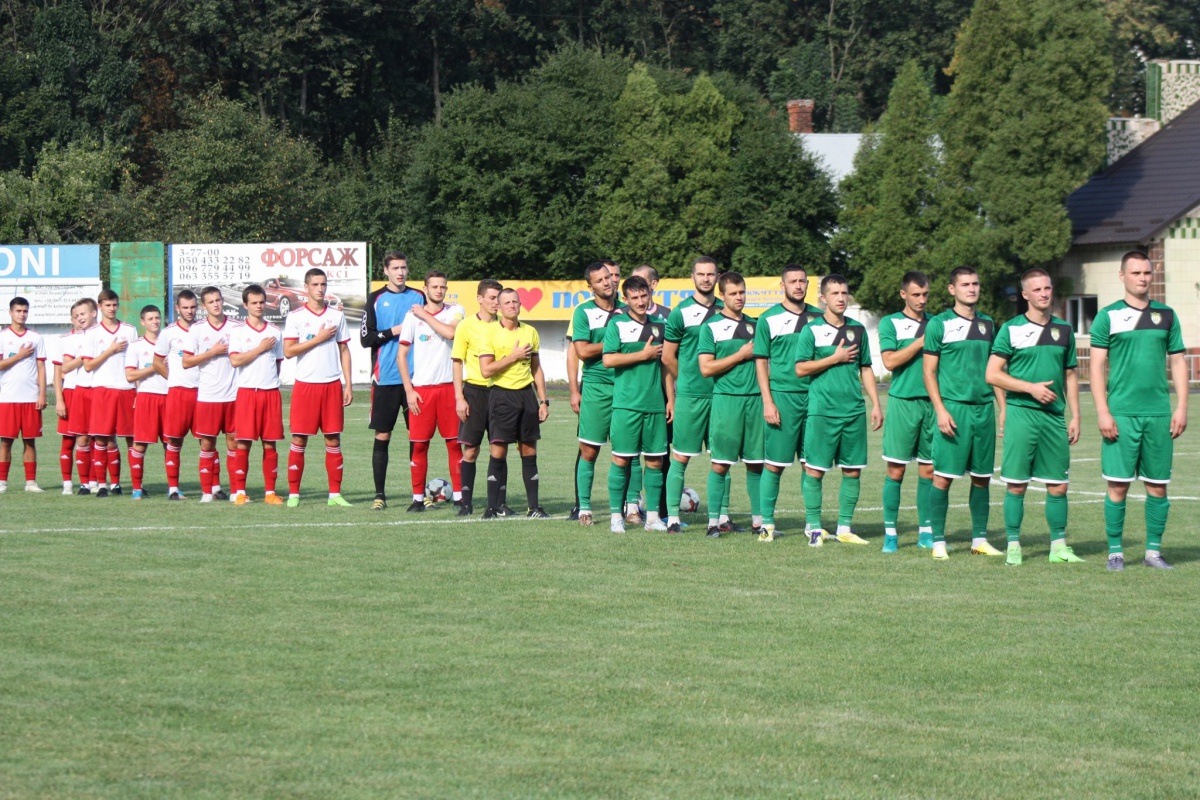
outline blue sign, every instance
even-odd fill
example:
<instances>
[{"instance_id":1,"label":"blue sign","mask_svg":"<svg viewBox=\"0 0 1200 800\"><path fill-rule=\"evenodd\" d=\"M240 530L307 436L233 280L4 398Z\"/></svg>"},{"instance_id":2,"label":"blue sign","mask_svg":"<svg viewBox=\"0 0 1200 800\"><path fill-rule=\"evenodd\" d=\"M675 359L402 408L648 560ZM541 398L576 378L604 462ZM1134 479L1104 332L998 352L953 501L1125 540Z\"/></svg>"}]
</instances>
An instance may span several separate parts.
<instances>
[{"instance_id":1,"label":"blue sign","mask_svg":"<svg viewBox=\"0 0 1200 800\"><path fill-rule=\"evenodd\" d=\"M89 284L98 282L100 274L100 245L0 245L0 282L27 285L48 285Z\"/></svg>"}]
</instances>

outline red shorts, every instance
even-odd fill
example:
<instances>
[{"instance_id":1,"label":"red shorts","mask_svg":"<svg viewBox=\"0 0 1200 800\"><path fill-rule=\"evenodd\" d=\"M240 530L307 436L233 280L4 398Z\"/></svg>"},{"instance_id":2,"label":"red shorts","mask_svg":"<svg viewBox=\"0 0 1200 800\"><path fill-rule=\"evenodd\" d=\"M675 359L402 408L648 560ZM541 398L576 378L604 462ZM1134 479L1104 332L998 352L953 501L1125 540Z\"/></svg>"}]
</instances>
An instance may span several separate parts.
<instances>
[{"instance_id":1,"label":"red shorts","mask_svg":"<svg viewBox=\"0 0 1200 800\"><path fill-rule=\"evenodd\" d=\"M111 437L132 437L134 433L134 403L136 393L135 389L121 390L104 387L92 387L90 417L88 421L88 432L90 436Z\"/></svg>"},{"instance_id":2,"label":"red shorts","mask_svg":"<svg viewBox=\"0 0 1200 800\"><path fill-rule=\"evenodd\" d=\"M90 410L92 402L93 391L92 387L76 387L73 391L73 395L68 405L68 430L71 435L78 436L89 436Z\"/></svg>"},{"instance_id":3,"label":"red shorts","mask_svg":"<svg viewBox=\"0 0 1200 800\"><path fill-rule=\"evenodd\" d=\"M42 412L37 409L35 401L25 403L0 403L0 438L9 439L23 438L28 439L38 438L42 436Z\"/></svg>"},{"instance_id":4,"label":"red shorts","mask_svg":"<svg viewBox=\"0 0 1200 800\"><path fill-rule=\"evenodd\" d=\"M135 399L134 420L134 441L138 443L151 444L159 442L163 437L163 413L166 405L167 395L152 393L138 393Z\"/></svg>"},{"instance_id":5,"label":"red shorts","mask_svg":"<svg viewBox=\"0 0 1200 800\"><path fill-rule=\"evenodd\" d=\"M258 390L239 387L236 401L235 424L235 436L240 441L279 441L284 438L281 394L279 389Z\"/></svg>"},{"instance_id":6,"label":"red shorts","mask_svg":"<svg viewBox=\"0 0 1200 800\"><path fill-rule=\"evenodd\" d=\"M193 429L194 437L216 438L220 433L233 433L235 429L235 413L236 401L218 402L196 401Z\"/></svg>"},{"instance_id":7,"label":"red shorts","mask_svg":"<svg viewBox=\"0 0 1200 800\"><path fill-rule=\"evenodd\" d=\"M341 381L319 384L307 383L296 381L292 392L290 410L290 427L293 435L310 436L315 435L320 431L327 435L340 435L344 428L344 408L342 402L343 387Z\"/></svg>"},{"instance_id":8,"label":"red shorts","mask_svg":"<svg viewBox=\"0 0 1200 800\"><path fill-rule=\"evenodd\" d=\"M71 411L75 389L71 388L63 388L64 406L67 415L62 416L58 416L56 408L57 428L57 433L64 436L72 436L70 429Z\"/></svg>"},{"instance_id":9,"label":"red shorts","mask_svg":"<svg viewBox=\"0 0 1200 800\"><path fill-rule=\"evenodd\" d=\"M459 426L453 383L444 384L415 387L417 393L422 397L419 414L410 408L410 441L427 442L431 440L436 429L444 439L457 439Z\"/></svg>"},{"instance_id":10,"label":"red shorts","mask_svg":"<svg viewBox=\"0 0 1200 800\"><path fill-rule=\"evenodd\" d=\"M174 387L169 387L163 417L162 427L164 436L169 439L182 439L192 430L198 393L198 388Z\"/></svg>"}]
</instances>

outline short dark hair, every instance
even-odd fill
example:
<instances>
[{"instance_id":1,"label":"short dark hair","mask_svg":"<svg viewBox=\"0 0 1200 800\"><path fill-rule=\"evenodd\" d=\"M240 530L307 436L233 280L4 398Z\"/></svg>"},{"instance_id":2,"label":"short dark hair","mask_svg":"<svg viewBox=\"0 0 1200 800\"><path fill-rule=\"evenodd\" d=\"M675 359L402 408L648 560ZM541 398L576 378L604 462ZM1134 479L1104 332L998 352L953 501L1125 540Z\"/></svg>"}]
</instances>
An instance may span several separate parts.
<instances>
[{"instance_id":1,"label":"short dark hair","mask_svg":"<svg viewBox=\"0 0 1200 800\"><path fill-rule=\"evenodd\" d=\"M501 296L508 293L515 294L519 296L519 293L516 288L510 288L502 288L500 292Z\"/></svg>"},{"instance_id":2,"label":"short dark hair","mask_svg":"<svg viewBox=\"0 0 1200 800\"><path fill-rule=\"evenodd\" d=\"M102 302L116 300L119 302L119 295L110 288L104 288L99 293L97 297L97 302Z\"/></svg>"},{"instance_id":3,"label":"short dark hair","mask_svg":"<svg viewBox=\"0 0 1200 800\"><path fill-rule=\"evenodd\" d=\"M693 273L696 266L703 263L707 264L711 264L716 268L718 265L716 259L710 256L702 255L695 259L692 266Z\"/></svg>"},{"instance_id":4,"label":"short dark hair","mask_svg":"<svg viewBox=\"0 0 1200 800\"><path fill-rule=\"evenodd\" d=\"M326 273L321 268L312 268L305 273L304 280L304 284L307 285L312 277L327 277Z\"/></svg>"},{"instance_id":5,"label":"short dark hair","mask_svg":"<svg viewBox=\"0 0 1200 800\"><path fill-rule=\"evenodd\" d=\"M786 280L786 276L790 273L797 272L803 272L807 278L807 270L803 265L796 263L789 263L784 266L781 271L781 280Z\"/></svg>"},{"instance_id":6,"label":"short dark hair","mask_svg":"<svg viewBox=\"0 0 1200 800\"><path fill-rule=\"evenodd\" d=\"M220 288L213 286L207 286L202 289L200 293L201 302L210 295L215 294L223 296L223 292Z\"/></svg>"},{"instance_id":7,"label":"short dark hair","mask_svg":"<svg viewBox=\"0 0 1200 800\"><path fill-rule=\"evenodd\" d=\"M632 275L625 279L622 285L622 293L627 297L630 291L641 291L650 292L649 282L643 277L636 275Z\"/></svg>"},{"instance_id":8,"label":"short dark hair","mask_svg":"<svg viewBox=\"0 0 1200 800\"><path fill-rule=\"evenodd\" d=\"M77 301L72 305L71 310L72 314L79 306L86 306L95 311L97 307L96 301L89 297L85 297Z\"/></svg>"},{"instance_id":9,"label":"short dark hair","mask_svg":"<svg viewBox=\"0 0 1200 800\"><path fill-rule=\"evenodd\" d=\"M242 300L243 304L248 303L249 298L252 296L261 296L265 298L266 293L263 287L257 284L251 284L244 289L242 293Z\"/></svg>"},{"instance_id":10,"label":"short dark hair","mask_svg":"<svg viewBox=\"0 0 1200 800\"><path fill-rule=\"evenodd\" d=\"M633 272L644 271L646 274L646 280L649 282L656 282L660 280L660 276L657 270L652 266L648 264L642 264L635 268Z\"/></svg>"},{"instance_id":11,"label":"short dark hair","mask_svg":"<svg viewBox=\"0 0 1200 800\"><path fill-rule=\"evenodd\" d=\"M192 300L197 301L198 299L194 291L190 289L182 289L177 295L175 299L175 304L178 305L183 300Z\"/></svg>"},{"instance_id":12,"label":"short dark hair","mask_svg":"<svg viewBox=\"0 0 1200 800\"><path fill-rule=\"evenodd\" d=\"M477 288L477 296L483 296L488 290L493 289L497 290L499 292L503 291L504 288L500 282L494 279L484 279L479 282Z\"/></svg>"},{"instance_id":13,"label":"short dark hair","mask_svg":"<svg viewBox=\"0 0 1200 800\"><path fill-rule=\"evenodd\" d=\"M966 276L977 276L978 274L977 270L971 266L964 265L954 268L949 275L949 285L955 285L959 277Z\"/></svg>"},{"instance_id":14,"label":"short dark hair","mask_svg":"<svg viewBox=\"0 0 1200 800\"><path fill-rule=\"evenodd\" d=\"M382 266L386 268L389 263L394 260L404 260L407 264L408 258L403 252L396 250L389 250L383 255L382 262Z\"/></svg>"},{"instance_id":15,"label":"short dark hair","mask_svg":"<svg viewBox=\"0 0 1200 800\"><path fill-rule=\"evenodd\" d=\"M30 304L26 298L18 296L14 296L10 301L9 306L10 311L17 307L23 307L28 308Z\"/></svg>"},{"instance_id":16,"label":"short dark hair","mask_svg":"<svg viewBox=\"0 0 1200 800\"><path fill-rule=\"evenodd\" d=\"M1019 280L1023 290L1027 280L1037 277L1044 277L1051 280L1051 277L1045 269L1035 267L1027 270L1021 274Z\"/></svg>"},{"instance_id":17,"label":"short dark hair","mask_svg":"<svg viewBox=\"0 0 1200 800\"><path fill-rule=\"evenodd\" d=\"M139 318L144 318L147 313L157 313L161 315L161 309L157 305L149 304L144 306L139 313Z\"/></svg>"},{"instance_id":18,"label":"short dark hair","mask_svg":"<svg viewBox=\"0 0 1200 800\"><path fill-rule=\"evenodd\" d=\"M585 268L583 275L585 282L590 286L590 282L591 278L596 272L603 271L607 274L609 270L606 262L600 261L589 263Z\"/></svg>"},{"instance_id":19,"label":"short dark hair","mask_svg":"<svg viewBox=\"0 0 1200 800\"><path fill-rule=\"evenodd\" d=\"M820 285L820 292L823 296L830 285L842 285L849 286L847 278L839 273L831 273L822 278Z\"/></svg>"},{"instance_id":20,"label":"short dark hair","mask_svg":"<svg viewBox=\"0 0 1200 800\"><path fill-rule=\"evenodd\" d=\"M432 278L440 278L446 280L448 280L446 273L442 271L434 269L426 271L423 281L427 283Z\"/></svg>"},{"instance_id":21,"label":"short dark hair","mask_svg":"<svg viewBox=\"0 0 1200 800\"><path fill-rule=\"evenodd\" d=\"M901 283L902 289L914 284L919 287L926 287L930 284L927 276L921 271L912 270L905 273L902 278Z\"/></svg>"},{"instance_id":22,"label":"short dark hair","mask_svg":"<svg viewBox=\"0 0 1200 800\"><path fill-rule=\"evenodd\" d=\"M718 286L721 293L724 294L727 288L732 285L745 285L745 281L742 275L733 271L729 271L721 274L718 279Z\"/></svg>"},{"instance_id":23,"label":"short dark hair","mask_svg":"<svg viewBox=\"0 0 1200 800\"><path fill-rule=\"evenodd\" d=\"M1120 271L1124 271L1128 262L1134 260L1143 260L1151 264L1153 269L1153 262L1145 251L1137 250L1127 251L1122 257L1120 265Z\"/></svg>"}]
</instances>

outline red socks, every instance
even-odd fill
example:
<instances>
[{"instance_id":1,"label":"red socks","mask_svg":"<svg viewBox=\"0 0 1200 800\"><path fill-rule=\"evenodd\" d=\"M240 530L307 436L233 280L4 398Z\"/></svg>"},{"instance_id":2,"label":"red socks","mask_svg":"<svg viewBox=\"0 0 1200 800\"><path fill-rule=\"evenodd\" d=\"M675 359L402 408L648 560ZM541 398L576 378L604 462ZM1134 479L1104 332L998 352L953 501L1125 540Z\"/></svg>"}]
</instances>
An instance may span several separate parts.
<instances>
[{"instance_id":1,"label":"red socks","mask_svg":"<svg viewBox=\"0 0 1200 800\"><path fill-rule=\"evenodd\" d=\"M130 448L128 453L131 473L131 481L133 490L141 490L142 486L145 457L145 451L139 451L135 448Z\"/></svg>"},{"instance_id":2,"label":"red socks","mask_svg":"<svg viewBox=\"0 0 1200 800\"><path fill-rule=\"evenodd\" d=\"M201 489L202 493L207 495L213 493L214 479L214 473L217 468L217 460L215 451L200 451L199 474Z\"/></svg>"},{"instance_id":3,"label":"red socks","mask_svg":"<svg viewBox=\"0 0 1200 800\"><path fill-rule=\"evenodd\" d=\"M164 459L164 463L168 486L172 490L178 490L179 485L180 465L180 448L167 444L165 448Z\"/></svg>"},{"instance_id":4,"label":"red socks","mask_svg":"<svg viewBox=\"0 0 1200 800\"><path fill-rule=\"evenodd\" d=\"M326 453L325 462L329 486L329 492L332 494L340 494L343 468L343 457L340 447L326 447Z\"/></svg>"},{"instance_id":5,"label":"red socks","mask_svg":"<svg viewBox=\"0 0 1200 800\"><path fill-rule=\"evenodd\" d=\"M299 495L299 492L305 464L305 447L292 444L290 447L288 463L288 482L290 495Z\"/></svg>"},{"instance_id":6,"label":"red socks","mask_svg":"<svg viewBox=\"0 0 1200 800\"><path fill-rule=\"evenodd\" d=\"M60 468L63 482L70 482L72 478L72 468L73 454L75 447L75 441L74 437L67 437L63 436L60 451Z\"/></svg>"},{"instance_id":7,"label":"red socks","mask_svg":"<svg viewBox=\"0 0 1200 800\"><path fill-rule=\"evenodd\" d=\"M428 469L428 460L429 442L411 442L412 455L410 463L412 488L414 496L419 495L424 495Z\"/></svg>"},{"instance_id":8,"label":"red socks","mask_svg":"<svg viewBox=\"0 0 1200 800\"><path fill-rule=\"evenodd\" d=\"M461 492L462 488L461 471L462 454L461 443L456 439L448 439L446 442L448 453L448 461L452 488L454 492Z\"/></svg>"},{"instance_id":9,"label":"red socks","mask_svg":"<svg viewBox=\"0 0 1200 800\"><path fill-rule=\"evenodd\" d=\"M276 449L270 449L264 448L263 457L263 470L264 488L267 493L274 493L276 487L279 457Z\"/></svg>"}]
</instances>

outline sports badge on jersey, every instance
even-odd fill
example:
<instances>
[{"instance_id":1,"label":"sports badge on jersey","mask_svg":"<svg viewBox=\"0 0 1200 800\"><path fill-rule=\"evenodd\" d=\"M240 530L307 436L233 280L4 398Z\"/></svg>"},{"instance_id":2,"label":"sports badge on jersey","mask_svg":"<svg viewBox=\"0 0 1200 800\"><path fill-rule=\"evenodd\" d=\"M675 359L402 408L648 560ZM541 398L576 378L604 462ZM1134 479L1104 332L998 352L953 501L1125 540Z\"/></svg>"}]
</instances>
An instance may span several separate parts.
<instances>
[{"instance_id":1,"label":"sports badge on jersey","mask_svg":"<svg viewBox=\"0 0 1200 800\"><path fill-rule=\"evenodd\" d=\"M1154 311L1150 313L1150 318L1153 325L1157 326L1162 322L1162 316L1158 311Z\"/></svg>"}]
</instances>

